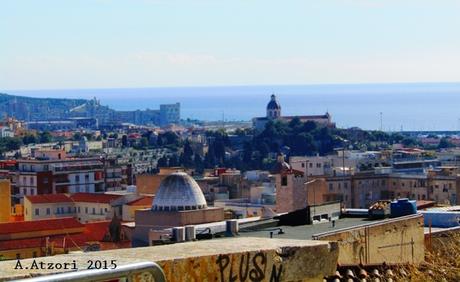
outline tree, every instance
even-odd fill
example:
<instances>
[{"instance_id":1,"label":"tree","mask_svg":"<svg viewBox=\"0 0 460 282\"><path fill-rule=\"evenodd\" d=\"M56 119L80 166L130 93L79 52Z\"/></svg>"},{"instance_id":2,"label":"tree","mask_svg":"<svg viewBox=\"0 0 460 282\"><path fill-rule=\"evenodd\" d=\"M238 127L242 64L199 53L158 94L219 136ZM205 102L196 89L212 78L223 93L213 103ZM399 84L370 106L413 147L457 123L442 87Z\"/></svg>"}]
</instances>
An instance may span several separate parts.
<instances>
[{"instance_id":1,"label":"tree","mask_svg":"<svg viewBox=\"0 0 460 282\"><path fill-rule=\"evenodd\" d=\"M442 149L454 147L456 146L452 144L448 138L444 137L443 138L442 137L438 146L439 149Z\"/></svg>"},{"instance_id":2,"label":"tree","mask_svg":"<svg viewBox=\"0 0 460 282\"><path fill-rule=\"evenodd\" d=\"M44 131L39 134L39 143L48 143L52 142L52 136L49 131Z\"/></svg>"},{"instance_id":3,"label":"tree","mask_svg":"<svg viewBox=\"0 0 460 282\"><path fill-rule=\"evenodd\" d=\"M124 147L124 148L128 147L128 139L127 135L123 135L122 138L122 147Z\"/></svg>"},{"instance_id":4,"label":"tree","mask_svg":"<svg viewBox=\"0 0 460 282\"><path fill-rule=\"evenodd\" d=\"M9 151L18 150L22 144L22 139L21 139L17 137L3 137L5 138L0 138L0 152L3 153Z\"/></svg>"},{"instance_id":5,"label":"tree","mask_svg":"<svg viewBox=\"0 0 460 282\"><path fill-rule=\"evenodd\" d=\"M183 152L181 158L181 164L186 167L192 167L193 163L193 155L194 153L192 148L188 139L187 139L184 144L184 147Z\"/></svg>"},{"instance_id":6,"label":"tree","mask_svg":"<svg viewBox=\"0 0 460 282\"><path fill-rule=\"evenodd\" d=\"M75 132L72 137L72 140L77 141L79 141L81 139L82 135L80 132Z\"/></svg>"},{"instance_id":7,"label":"tree","mask_svg":"<svg viewBox=\"0 0 460 282\"><path fill-rule=\"evenodd\" d=\"M194 166L195 170L199 173L203 172L204 168L204 163L202 158L199 154L195 153L193 158L194 162Z\"/></svg>"},{"instance_id":8,"label":"tree","mask_svg":"<svg viewBox=\"0 0 460 282\"><path fill-rule=\"evenodd\" d=\"M299 117L294 117L289 123L289 127L295 135L301 132L302 130L303 125Z\"/></svg>"},{"instance_id":9,"label":"tree","mask_svg":"<svg viewBox=\"0 0 460 282\"><path fill-rule=\"evenodd\" d=\"M253 151L252 144L250 142L246 142L244 143L243 156L243 161L244 163L249 164L252 162L252 157Z\"/></svg>"},{"instance_id":10,"label":"tree","mask_svg":"<svg viewBox=\"0 0 460 282\"><path fill-rule=\"evenodd\" d=\"M162 156L162 157L158 159L157 164L157 168L163 167L167 167L168 163L168 160L166 156Z\"/></svg>"},{"instance_id":11,"label":"tree","mask_svg":"<svg viewBox=\"0 0 460 282\"><path fill-rule=\"evenodd\" d=\"M309 132L313 131L317 129L317 123L313 121L308 121L304 123L303 128L304 131Z\"/></svg>"},{"instance_id":12,"label":"tree","mask_svg":"<svg viewBox=\"0 0 460 282\"><path fill-rule=\"evenodd\" d=\"M143 149L147 148L149 144L149 142L147 138L146 137L142 137L140 140L140 147Z\"/></svg>"},{"instance_id":13,"label":"tree","mask_svg":"<svg viewBox=\"0 0 460 282\"><path fill-rule=\"evenodd\" d=\"M29 144L33 144L37 143L37 139L35 135L31 134L26 134L28 135L23 136L22 140L23 144L27 145Z\"/></svg>"}]
</instances>

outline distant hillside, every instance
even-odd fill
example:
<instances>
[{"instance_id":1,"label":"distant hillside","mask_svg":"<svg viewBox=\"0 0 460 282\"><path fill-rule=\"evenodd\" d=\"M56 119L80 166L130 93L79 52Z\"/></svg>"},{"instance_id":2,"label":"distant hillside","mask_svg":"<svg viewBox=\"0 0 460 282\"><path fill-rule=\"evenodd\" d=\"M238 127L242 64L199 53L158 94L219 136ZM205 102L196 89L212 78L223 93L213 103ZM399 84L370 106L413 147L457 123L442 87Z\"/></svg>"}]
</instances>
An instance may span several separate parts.
<instances>
[{"instance_id":1,"label":"distant hillside","mask_svg":"<svg viewBox=\"0 0 460 282\"><path fill-rule=\"evenodd\" d=\"M36 98L20 96L16 96L3 93L0 93L0 114L3 116L7 115L16 117L17 119L29 121L31 120L56 119L68 117L70 109L80 106L89 102L89 100L81 99L48 98Z\"/></svg>"},{"instance_id":2,"label":"distant hillside","mask_svg":"<svg viewBox=\"0 0 460 282\"><path fill-rule=\"evenodd\" d=\"M110 125L124 123L147 124L159 124L159 110L116 111L106 106L100 104L100 101L95 98L90 100L84 99L48 98L36 98L21 96L17 96L0 93L0 118L4 116L14 117L20 120L26 121L49 120L53 120L77 117L85 117L94 118L98 120L99 125Z\"/></svg>"}]
</instances>

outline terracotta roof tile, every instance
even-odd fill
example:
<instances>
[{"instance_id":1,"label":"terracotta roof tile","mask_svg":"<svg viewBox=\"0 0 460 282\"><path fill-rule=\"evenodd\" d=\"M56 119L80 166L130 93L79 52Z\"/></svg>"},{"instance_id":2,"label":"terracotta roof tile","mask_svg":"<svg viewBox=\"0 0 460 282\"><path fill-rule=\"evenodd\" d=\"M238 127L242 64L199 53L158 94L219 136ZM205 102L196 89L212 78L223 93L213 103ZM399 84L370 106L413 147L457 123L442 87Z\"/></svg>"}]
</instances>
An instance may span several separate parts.
<instances>
[{"instance_id":1,"label":"terracotta roof tile","mask_svg":"<svg viewBox=\"0 0 460 282\"><path fill-rule=\"evenodd\" d=\"M84 233L87 238L88 241L102 241L107 233L109 232L109 228L111 221L100 221L96 222L92 222L85 224L85 229Z\"/></svg>"},{"instance_id":2,"label":"terracotta roof tile","mask_svg":"<svg viewBox=\"0 0 460 282\"><path fill-rule=\"evenodd\" d=\"M30 201L30 202L34 204L47 203L56 203L69 202L73 202L71 198L68 195L64 194L45 194L41 195L37 195L29 196L24 197Z\"/></svg>"},{"instance_id":3,"label":"terracotta roof tile","mask_svg":"<svg viewBox=\"0 0 460 282\"><path fill-rule=\"evenodd\" d=\"M145 206L152 205L154 197L149 196L146 196L142 197L133 201L127 203L126 205L131 206Z\"/></svg>"},{"instance_id":4,"label":"terracotta roof tile","mask_svg":"<svg viewBox=\"0 0 460 282\"><path fill-rule=\"evenodd\" d=\"M79 222L74 218L68 217L70 218L46 219L42 220L26 221L18 222L0 223L0 235L7 234L18 233L31 232L35 232L49 230L60 230L74 228L80 228L85 226Z\"/></svg>"},{"instance_id":5,"label":"terracotta roof tile","mask_svg":"<svg viewBox=\"0 0 460 282\"><path fill-rule=\"evenodd\" d=\"M100 203L104 203L108 204L117 199L123 196L119 195L102 194L96 193L77 193L70 196L71 199L76 202Z\"/></svg>"}]
</instances>

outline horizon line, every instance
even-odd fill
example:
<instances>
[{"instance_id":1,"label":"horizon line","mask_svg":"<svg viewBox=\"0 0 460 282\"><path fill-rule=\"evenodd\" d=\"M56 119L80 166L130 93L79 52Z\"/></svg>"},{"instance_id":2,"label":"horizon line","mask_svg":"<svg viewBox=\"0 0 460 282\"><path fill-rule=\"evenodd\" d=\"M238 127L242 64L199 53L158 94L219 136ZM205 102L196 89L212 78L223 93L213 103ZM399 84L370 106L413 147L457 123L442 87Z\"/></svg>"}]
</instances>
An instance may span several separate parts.
<instances>
[{"instance_id":1,"label":"horizon line","mask_svg":"<svg viewBox=\"0 0 460 282\"><path fill-rule=\"evenodd\" d=\"M119 89L162 89L169 88L167 89L195 88L220 88L257 87L264 87L269 86L276 87L299 86L355 86L378 85L452 85L459 84L460 86L460 81L422 82L415 82L365 82L361 83L357 82L341 83L325 83L295 84L249 84L219 85L209 85L175 86L153 86L113 87L100 87L66 88L49 88L27 89L6 89L0 90L4 94L8 94L8 91L56 91L79 90L96 90Z\"/></svg>"}]
</instances>

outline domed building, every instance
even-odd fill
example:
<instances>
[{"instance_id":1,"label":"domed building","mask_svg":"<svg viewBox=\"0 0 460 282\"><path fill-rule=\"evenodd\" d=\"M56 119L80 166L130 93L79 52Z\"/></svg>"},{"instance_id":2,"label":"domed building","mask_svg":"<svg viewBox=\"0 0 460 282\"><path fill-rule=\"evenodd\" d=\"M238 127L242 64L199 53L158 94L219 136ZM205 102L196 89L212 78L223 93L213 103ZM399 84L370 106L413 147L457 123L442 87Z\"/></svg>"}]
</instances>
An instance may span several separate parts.
<instances>
[{"instance_id":1,"label":"domed building","mask_svg":"<svg viewBox=\"0 0 460 282\"><path fill-rule=\"evenodd\" d=\"M183 172L174 172L163 179L153 201L151 209L140 210L136 211L135 218L135 229L133 234L132 243L133 247L146 246L151 245L151 240L157 240L163 234L167 234L169 228L176 227L222 221L224 220L224 213L223 208L208 207L204 196L199 186L195 180L187 174Z\"/></svg>"},{"instance_id":2,"label":"domed building","mask_svg":"<svg viewBox=\"0 0 460 282\"><path fill-rule=\"evenodd\" d=\"M312 121L316 123L320 126L331 127L335 127L335 125L332 121L332 118L330 114L326 112L326 114L322 115L310 115L288 116L281 116L281 105L278 101L276 95L272 94L266 108L266 117L259 117L253 118L253 128L258 132L263 131L267 122L271 120L277 120L289 123L293 119L297 117L302 122Z\"/></svg>"},{"instance_id":3,"label":"domed building","mask_svg":"<svg viewBox=\"0 0 460 282\"><path fill-rule=\"evenodd\" d=\"M271 119L275 119L281 117L281 106L277 100L275 95L273 94L272 93L270 102L267 105L267 109L266 107L267 115L266 113L267 118Z\"/></svg>"},{"instance_id":4,"label":"domed building","mask_svg":"<svg viewBox=\"0 0 460 282\"><path fill-rule=\"evenodd\" d=\"M161 182L159 190L154 199L152 207L152 211L173 211L194 210L207 209L207 204L205 198L199 186L196 181L184 172L177 172L169 175Z\"/></svg>"}]
</instances>

